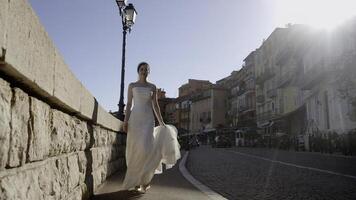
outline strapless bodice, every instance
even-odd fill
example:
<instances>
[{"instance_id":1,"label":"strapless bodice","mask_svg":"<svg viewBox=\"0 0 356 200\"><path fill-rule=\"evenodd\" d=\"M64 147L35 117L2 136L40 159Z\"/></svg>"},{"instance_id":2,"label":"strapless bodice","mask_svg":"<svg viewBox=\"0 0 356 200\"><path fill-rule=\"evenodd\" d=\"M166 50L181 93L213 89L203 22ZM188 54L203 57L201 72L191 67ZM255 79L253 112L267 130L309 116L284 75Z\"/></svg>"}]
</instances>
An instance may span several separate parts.
<instances>
[{"instance_id":1,"label":"strapless bodice","mask_svg":"<svg viewBox=\"0 0 356 200\"><path fill-rule=\"evenodd\" d=\"M152 108L152 89L148 87L135 87L132 89L133 95L133 105L134 105L133 109L140 109L146 110L144 109Z\"/></svg>"}]
</instances>

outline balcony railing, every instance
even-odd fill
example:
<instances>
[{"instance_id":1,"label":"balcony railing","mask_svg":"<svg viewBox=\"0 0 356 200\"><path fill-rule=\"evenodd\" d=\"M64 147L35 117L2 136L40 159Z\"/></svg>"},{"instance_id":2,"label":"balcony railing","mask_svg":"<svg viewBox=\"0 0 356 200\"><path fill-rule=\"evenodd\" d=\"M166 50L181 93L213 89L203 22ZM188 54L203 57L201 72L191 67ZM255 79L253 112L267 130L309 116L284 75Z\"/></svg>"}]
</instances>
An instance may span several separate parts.
<instances>
[{"instance_id":1,"label":"balcony railing","mask_svg":"<svg viewBox=\"0 0 356 200\"><path fill-rule=\"evenodd\" d=\"M242 112L248 109L248 106L239 106L238 111L241 112Z\"/></svg>"},{"instance_id":2,"label":"balcony railing","mask_svg":"<svg viewBox=\"0 0 356 200\"><path fill-rule=\"evenodd\" d=\"M264 95L258 95L256 98L256 102L259 103L264 103L265 99Z\"/></svg>"},{"instance_id":3,"label":"balcony railing","mask_svg":"<svg viewBox=\"0 0 356 200\"><path fill-rule=\"evenodd\" d=\"M314 87L314 86L318 84L323 80L327 78L331 74L330 71L325 70L325 71L312 70L305 74L303 78L303 82L301 86L303 90L309 90Z\"/></svg>"},{"instance_id":4,"label":"balcony railing","mask_svg":"<svg viewBox=\"0 0 356 200\"><path fill-rule=\"evenodd\" d=\"M272 89L267 91L267 96L268 98L272 98L277 96L277 90L276 89Z\"/></svg>"},{"instance_id":5,"label":"balcony railing","mask_svg":"<svg viewBox=\"0 0 356 200\"><path fill-rule=\"evenodd\" d=\"M263 85L263 83L267 80L268 80L274 76L275 74L272 70L271 68L267 68L260 76L256 77L256 85Z\"/></svg>"},{"instance_id":6,"label":"balcony railing","mask_svg":"<svg viewBox=\"0 0 356 200\"><path fill-rule=\"evenodd\" d=\"M261 113L257 113L257 119L260 120L270 120L283 116L280 114L275 113L277 112L272 112L271 110L266 112Z\"/></svg>"},{"instance_id":7,"label":"balcony railing","mask_svg":"<svg viewBox=\"0 0 356 200\"><path fill-rule=\"evenodd\" d=\"M239 96L246 92L246 89L242 89L237 92L237 96Z\"/></svg>"},{"instance_id":8,"label":"balcony railing","mask_svg":"<svg viewBox=\"0 0 356 200\"><path fill-rule=\"evenodd\" d=\"M257 118L260 119L271 119L272 117L272 111L266 111L268 112L258 113L257 114Z\"/></svg>"}]
</instances>

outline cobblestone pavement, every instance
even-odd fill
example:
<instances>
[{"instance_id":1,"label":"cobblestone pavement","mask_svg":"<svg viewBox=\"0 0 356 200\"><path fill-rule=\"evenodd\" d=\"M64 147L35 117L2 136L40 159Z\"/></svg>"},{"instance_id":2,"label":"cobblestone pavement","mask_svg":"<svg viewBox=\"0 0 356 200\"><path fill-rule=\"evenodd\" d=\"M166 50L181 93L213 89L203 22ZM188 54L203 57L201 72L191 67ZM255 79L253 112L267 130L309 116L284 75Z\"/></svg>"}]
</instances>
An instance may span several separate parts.
<instances>
[{"instance_id":1,"label":"cobblestone pavement","mask_svg":"<svg viewBox=\"0 0 356 200\"><path fill-rule=\"evenodd\" d=\"M323 200L334 199L356 199L356 178L348 177L307 169L305 169L266 160L269 159L284 162L301 166L315 168L353 176L356 175L356 157L341 157L325 155L313 153L306 153L258 148L212 148L208 146L202 146L191 151L186 164L187 168L194 177L212 189L229 199L234 199L275 200L279 199L283 200L292 199L296 200L305 199L318 199ZM264 158L251 157L243 154L245 154L256 156Z\"/></svg>"}]
</instances>

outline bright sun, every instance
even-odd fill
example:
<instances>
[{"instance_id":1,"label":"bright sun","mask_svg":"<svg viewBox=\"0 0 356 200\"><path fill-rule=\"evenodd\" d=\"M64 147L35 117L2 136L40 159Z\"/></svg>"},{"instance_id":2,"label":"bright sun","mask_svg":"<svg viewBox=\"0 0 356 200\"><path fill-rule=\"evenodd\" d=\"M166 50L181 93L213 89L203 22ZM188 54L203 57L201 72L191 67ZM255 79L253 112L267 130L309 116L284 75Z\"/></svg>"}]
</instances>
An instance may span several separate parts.
<instances>
[{"instance_id":1,"label":"bright sun","mask_svg":"<svg viewBox=\"0 0 356 200\"><path fill-rule=\"evenodd\" d=\"M280 26L289 23L295 24L296 23L301 24L305 24L313 26L317 28L332 29L346 20L352 17L356 16L356 0L274 0L275 14L275 19L276 23Z\"/></svg>"}]
</instances>

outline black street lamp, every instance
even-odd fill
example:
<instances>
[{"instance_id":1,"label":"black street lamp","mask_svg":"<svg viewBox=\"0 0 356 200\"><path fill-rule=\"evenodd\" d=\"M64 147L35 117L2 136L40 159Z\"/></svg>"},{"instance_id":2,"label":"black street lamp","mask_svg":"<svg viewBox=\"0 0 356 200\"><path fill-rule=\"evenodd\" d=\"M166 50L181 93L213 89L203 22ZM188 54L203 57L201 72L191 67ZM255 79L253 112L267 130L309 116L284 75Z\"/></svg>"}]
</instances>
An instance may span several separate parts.
<instances>
[{"instance_id":1,"label":"black street lamp","mask_svg":"<svg viewBox=\"0 0 356 200\"><path fill-rule=\"evenodd\" d=\"M120 14L122 21L123 33L122 54L121 76L120 100L118 105L119 109L117 116L122 121L124 121L124 108L125 106L123 97L124 95L124 87L125 67L125 57L126 37L127 31L131 32L131 28L135 22L135 20L137 13L133 5L131 4L127 4L127 0L116 0L116 2L119 8Z\"/></svg>"}]
</instances>

